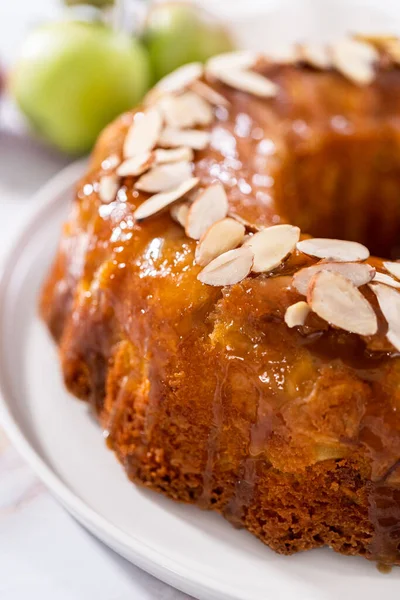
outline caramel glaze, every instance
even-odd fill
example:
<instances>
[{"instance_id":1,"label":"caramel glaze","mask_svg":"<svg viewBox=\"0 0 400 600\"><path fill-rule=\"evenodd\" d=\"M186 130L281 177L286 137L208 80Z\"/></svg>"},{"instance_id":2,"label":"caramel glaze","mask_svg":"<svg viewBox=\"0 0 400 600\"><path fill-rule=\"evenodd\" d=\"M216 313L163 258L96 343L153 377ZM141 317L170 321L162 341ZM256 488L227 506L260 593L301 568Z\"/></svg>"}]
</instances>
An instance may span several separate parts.
<instances>
[{"instance_id":1,"label":"caramel glaze","mask_svg":"<svg viewBox=\"0 0 400 600\"><path fill-rule=\"evenodd\" d=\"M107 171L109 155L121 155L124 136L134 113L124 114L103 133L92 156L89 172L78 186L76 200L64 230L56 260L43 291L40 310L59 346L65 382L71 392L93 404L109 443L133 480L176 499L218 510L237 526L245 527L277 551L287 553L328 544L340 552L363 555L386 564L400 564L400 359L384 336L386 326L368 287L361 288L377 309L380 324L378 335L366 339L332 328L311 313L303 328L288 329L283 320L286 307L302 298L291 285L291 274L316 260L297 253L273 273L249 277L240 284L221 289L202 285L196 278L200 268L194 264L194 244L166 212L138 224L131 215L147 196L134 190L132 178L125 178L114 202L102 205L98 196L99 177ZM310 234L359 240L386 256L396 255L400 224L400 70L381 70L373 84L361 89L336 73L291 66L263 65L259 69L279 85L278 97L265 101L215 83L215 88L230 100L230 108L216 108L210 149L197 154L194 168L203 185L219 179L227 189L232 212L253 228L289 221ZM383 271L381 259L371 258L370 263Z\"/></svg>"}]
</instances>

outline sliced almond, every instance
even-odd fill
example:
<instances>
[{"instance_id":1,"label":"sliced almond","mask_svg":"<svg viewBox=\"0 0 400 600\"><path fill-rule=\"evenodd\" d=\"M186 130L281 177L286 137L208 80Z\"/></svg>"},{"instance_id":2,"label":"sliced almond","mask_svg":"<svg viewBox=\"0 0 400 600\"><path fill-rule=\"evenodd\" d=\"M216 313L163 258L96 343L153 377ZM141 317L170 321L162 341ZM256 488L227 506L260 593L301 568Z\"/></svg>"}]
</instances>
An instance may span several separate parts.
<instances>
[{"instance_id":1,"label":"sliced almond","mask_svg":"<svg viewBox=\"0 0 400 600\"><path fill-rule=\"evenodd\" d=\"M304 44L299 47L299 56L306 64L319 69L328 69L331 65L331 59L329 51L327 47L323 45L313 44Z\"/></svg>"},{"instance_id":2,"label":"sliced almond","mask_svg":"<svg viewBox=\"0 0 400 600\"><path fill-rule=\"evenodd\" d=\"M309 239L303 240L297 244L297 249L305 254L319 258L343 262L356 262L366 260L369 256L369 250L363 245L357 242L324 238L313 238Z\"/></svg>"},{"instance_id":3,"label":"sliced almond","mask_svg":"<svg viewBox=\"0 0 400 600\"><path fill-rule=\"evenodd\" d=\"M306 319L311 310L308 304L304 301L300 301L288 307L285 313L284 320L288 327L291 328L304 325Z\"/></svg>"},{"instance_id":4,"label":"sliced almond","mask_svg":"<svg viewBox=\"0 0 400 600\"><path fill-rule=\"evenodd\" d=\"M172 163L156 166L139 178L135 185L136 189L150 193L156 193L166 191L172 189L192 177L192 168L190 163L181 161L183 162Z\"/></svg>"},{"instance_id":5,"label":"sliced almond","mask_svg":"<svg viewBox=\"0 0 400 600\"><path fill-rule=\"evenodd\" d=\"M189 210L185 230L189 238L196 239L200 239L210 226L226 217L228 212L228 201L224 187L219 183L215 183L206 188L205 190L199 193Z\"/></svg>"},{"instance_id":6,"label":"sliced almond","mask_svg":"<svg viewBox=\"0 0 400 600\"><path fill-rule=\"evenodd\" d=\"M150 197L138 207L134 213L134 218L138 220L143 220L157 213L169 205L183 197L187 193L200 183L198 178L191 178L169 191L160 193Z\"/></svg>"},{"instance_id":7,"label":"sliced almond","mask_svg":"<svg viewBox=\"0 0 400 600\"><path fill-rule=\"evenodd\" d=\"M379 52L383 52L387 53L390 58L398 65L400 61L400 42L398 38L394 35L388 34L389 35L381 34L356 34L352 37L357 40L371 45Z\"/></svg>"},{"instance_id":8,"label":"sliced almond","mask_svg":"<svg viewBox=\"0 0 400 600\"><path fill-rule=\"evenodd\" d=\"M384 268L392 275L398 279L400 279L400 262L385 261L383 264Z\"/></svg>"},{"instance_id":9,"label":"sliced almond","mask_svg":"<svg viewBox=\"0 0 400 600\"><path fill-rule=\"evenodd\" d=\"M200 240L197 246L195 256L196 263L202 266L205 266L218 256L240 245L244 238L245 232L245 227L233 219L229 218L225 218L211 225L203 235Z\"/></svg>"},{"instance_id":10,"label":"sliced almond","mask_svg":"<svg viewBox=\"0 0 400 600\"><path fill-rule=\"evenodd\" d=\"M359 41L379 47L385 46L388 42L392 42L398 39L395 35L391 34L383 34L365 33L367 34L359 33L353 34L353 38Z\"/></svg>"},{"instance_id":11,"label":"sliced almond","mask_svg":"<svg viewBox=\"0 0 400 600\"><path fill-rule=\"evenodd\" d=\"M400 282L395 280L394 278L389 275L378 272L377 271L373 280L373 283L378 282L396 288L400 288Z\"/></svg>"},{"instance_id":12,"label":"sliced almond","mask_svg":"<svg viewBox=\"0 0 400 600\"><path fill-rule=\"evenodd\" d=\"M215 106L229 106L229 101L221 94L215 91L212 87L205 83L199 80L197 80L190 85L190 89L206 100L211 104Z\"/></svg>"},{"instance_id":13,"label":"sliced almond","mask_svg":"<svg viewBox=\"0 0 400 600\"><path fill-rule=\"evenodd\" d=\"M295 248L300 236L300 228L291 225L283 224L269 227L255 234L244 243L245 247L250 247L254 254L254 261L252 270L256 273L270 271L277 267L292 253Z\"/></svg>"},{"instance_id":14,"label":"sliced almond","mask_svg":"<svg viewBox=\"0 0 400 600\"><path fill-rule=\"evenodd\" d=\"M210 141L211 137L209 132L196 130L182 130L170 127L166 127L162 132L159 139L159 145L165 147L173 147L186 146L196 150L201 150L207 147Z\"/></svg>"},{"instance_id":15,"label":"sliced almond","mask_svg":"<svg viewBox=\"0 0 400 600\"><path fill-rule=\"evenodd\" d=\"M279 89L277 85L262 75L256 72L240 70L228 70L218 73L217 78L223 83L235 89L249 93L259 97L272 97L276 96Z\"/></svg>"},{"instance_id":16,"label":"sliced almond","mask_svg":"<svg viewBox=\"0 0 400 600\"><path fill-rule=\"evenodd\" d=\"M378 327L376 315L372 307L355 285L338 273L327 271L321 271L312 278L309 286L307 298L308 303L314 312L330 324L349 332L365 336L374 335Z\"/></svg>"},{"instance_id":17,"label":"sliced almond","mask_svg":"<svg viewBox=\"0 0 400 600\"><path fill-rule=\"evenodd\" d=\"M242 247L236 249L230 250L219 256L209 263L198 275L198 280L206 284L214 286L220 286L233 285L240 282L250 274L253 261L253 254L251 249Z\"/></svg>"},{"instance_id":18,"label":"sliced almond","mask_svg":"<svg viewBox=\"0 0 400 600\"><path fill-rule=\"evenodd\" d=\"M385 47L386 52L387 52L392 60L398 65L400 64L400 40L398 39L394 39L386 42Z\"/></svg>"},{"instance_id":19,"label":"sliced almond","mask_svg":"<svg viewBox=\"0 0 400 600\"><path fill-rule=\"evenodd\" d=\"M133 122L128 131L124 143L124 154L125 158L129 158L143 154L153 149L157 142L162 129L162 118L158 109L151 108L142 114L138 113L135 117Z\"/></svg>"},{"instance_id":20,"label":"sliced almond","mask_svg":"<svg viewBox=\"0 0 400 600\"><path fill-rule=\"evenodd\" d=\"M263 226L255 224L256 223L252 222L238 214L231 211L228 214L229 217L231 217L241 223L248 229L253 232L255 232L259 231L263 229Z\"/></svg>"},{"instance_id":21,"label":"sliced almond","mask_svg":"<svg viewBox=\"0 0 400 600\"><path fill-rule=\"evenodd\" d=\"M154 158L151 152L145 152L145 153L138 155L128 159L121 163L117 169L116 173L121 177L132 176L136 177L140 175L149 169L154 160Z\"/></svg>"},{"instance_id":22,"label":"sliced almond","mask_svg":"<svg viewBox=\"0 0 400 600\"><path fill-rule=\"evenodd\" d=\"M221 54L210 58L206 64L206 73L208 74L215 75L218 79L220 74L228 70L243 70L252 68L258 62L259 54L249 50L245 50L243 51L237 51Z\"/></svg>"},{"instance_id":23,"label":"sliced almond","mask_svg":"<svg viewBox=\"0 0 400 600\"><path fill-rule=\"evenodd\" d=\"M195 81L202 77L204 68L200 62L194 62L182 66L177 69L163 78L156 84L155 89L164 93L176 93L184 90Z\"/></svg>"},{"instance_id":24,"label":"sliced almond","mask_svg":"<svg viewBox=\"0 0 400 600\"><path fill-rule=\"evenodd\" d=\"M103 160L101 164L102 168L106 171L114 169L121 163L121 159L120 158L117 154L113 153Z\"/></svg>"},{"instance_id":25,"label":"sliced almond","mask_svg":"<svg viewBox=\"0 0 400 600\"><path fill-rule=\"evenodd\" d=\"M332 46L332 62L335 68L346 77L358 85L368 85L375 79L375 72L374 63L378 60L379 55L373 46L363 42L350 39L346 39L337 43Z\"/></svg>"},{"instance_id":26,"label":"sliced almond","mask_svg":"<svg viewBox=\"0 0 400 600\"><path fill-rule=\"evenodd\" d=\"M364 285L372 281L375 275L375 269L366 263L329 262L322 262L312 266L300 269L293 277L293 285L298 292L303 295L307 295L308 286L313 276L320 271L329 271L341 274L344 277L352 282L357 287Z\"/></svg>"},{"instance_id":27,"label":"sliced almond","mask_svg":"<svg viewBox=\"0 0 400 600\"><path fill-rule=\"evenodd\" d=\"M283 44L278 46L274 46L273 50L268 51L268 52L265 56L267 59L279 64L296 64L298 61L298 55L296 47L294 44Z\"/></svg>"},{"instance_id":28,"label":"sliced almond","mask_svg":"<svg viewBox=\"0 0 400 600\"><path fill-rule=\"evenodd\" d=\"M171 217L184 228L185 226L188 213L189 209L189 205L185 202L177 203L173 204L170 210Z\"/></svg>"},{"instance_id":29,"label":"sliced almond","mask_svg":"<svg viewBox=\"0 0 400 600\"><path fill-rule=\"evenodd\" d=\"M205 126L211 124L213 117L213 111L210 104L197 94L192 91L189 91L179 96L175 96L169 95L162 99L159 105L165 119L167 126L175 128L192 128L198 126Z\"/></svg>"},{"instance_id":30,"label":"sliced almond","mask_svg":"<svg viewBox=\"0 0 400 600\"><path fill-rule=\"evenodd\" d=\"M189 162L193 161L194 155L192 148L183 146L171 149L165 149L159 148L154 151L155 162L158 164L164 164L185 161Z\"/></svg>"},{"instance_id":31,"label":"sliced almond","mask_svg":"<svg viewBox=\"0 0 400 600\"><path fill-rule=\"evenodd\" d=\"M388 330L386 336L392 345L400 352L400 293L388 286L380 283L374 284L373 282L370 287L376 296L381 310L388 324Z\"/></svg>"},{"instance_id":32,"label":"sliced almond","mask_svg":"<svg viewBox=\"0 0 400 600\"><path fill-rule=\"evenodd\" d=\"M102 202L106 203L110 203L114 201L119 188L119 179L114 173L109 175L105 175L100 178L99 185L99 196Z\"/></svg>"}]
</instances>

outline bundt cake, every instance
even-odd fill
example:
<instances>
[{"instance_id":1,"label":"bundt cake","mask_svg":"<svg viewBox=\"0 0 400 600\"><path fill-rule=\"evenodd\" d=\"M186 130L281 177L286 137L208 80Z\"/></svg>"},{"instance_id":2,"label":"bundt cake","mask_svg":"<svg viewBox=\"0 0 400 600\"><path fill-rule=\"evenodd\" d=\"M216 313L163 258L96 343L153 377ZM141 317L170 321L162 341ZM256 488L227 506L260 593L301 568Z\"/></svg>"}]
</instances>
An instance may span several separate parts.
<instances>
[{"instance_id":1,"label":"bundt cake","mask_svg":"<svg viewBox=\"0 0 400 600\"><path fill-rule=\"evenodd\" d=\"M278 60L245 51L216 57L206 65L190 64L166 77L149 93L142 108L122 115L101 134L63 232L58 253L41 295L41 313L59 347L66 387L76 396L91 403L103 428L108 443L133 481L178 500L221 512L233 525L246 528L275 551L286 554L326 545L343 554L360 555L387 565L400 564L400 263L395 261L400 254L400 42L389 36L347 39L329 47L298 45ZM372 258L367 248L384 258Z\"/></svg>"}]
</instances>

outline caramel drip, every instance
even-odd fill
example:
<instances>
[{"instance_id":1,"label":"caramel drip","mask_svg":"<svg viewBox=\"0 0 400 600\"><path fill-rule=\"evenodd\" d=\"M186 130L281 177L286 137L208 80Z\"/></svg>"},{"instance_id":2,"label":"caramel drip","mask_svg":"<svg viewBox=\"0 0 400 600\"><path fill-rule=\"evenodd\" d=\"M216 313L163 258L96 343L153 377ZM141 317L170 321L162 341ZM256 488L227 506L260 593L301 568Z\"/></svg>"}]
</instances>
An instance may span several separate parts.
<instances>
[{"instance_id":1,"label":"caramel drip","mask_svg":"<svg viewBox=\"0 0 400 600\"><path fill-rule=\"evenodd\" d=\"M113 437L118 428L121 416L122 416L122 411L126 397L129 397L129 392L127 392L127 385L129 380L129 376L125 376L122 380L115 400L112 406L112 408L108 417L106 425L103 431L103 435L106 441L106 443L109 449L113 449Z\"/></svg>"},{"instance_id":2,"label":"caramel drip","mask_svg":"<svg viewBox=\"0 0 400 600\"><path fill-rule=\"evenodd\" d=\"M213 477L215 465L217 460L220 442L220 438L223 422L223 403L225 395L225 386L229 370L229 363L221 379L217 376L216 386L213 397L212 406L212 421L207 443L207 461L203 473L203 489L198 501L199 506L203 508L210 508L213 489Z\"/></svg>"},{"instance_id":3,"label":"caramel drip","mask_svg":"<svg viewBox=\"0 0 400 600\"><path fill-rule=\"evenodd\" d=\"M373 486L369 496L369 517L374 528L374 534L369 549L372 559L376 560L383 565L389 565L398 561L400 549L400 484L395 487L390 487L382 483L375 483Z\"/></svg>"},{"instance_id":4,"label":"caramel drip","mask_svg":"<svg viewBox=\"0 0 400 600\"><path fill-rule=\"evenodd\" d=\"M261 391L258 389L255 414L255 421L253 424L250 420L249 427L249 434L248 432L249 441L246 454L243 458L238 472L239 476L234 488L233 494L224 511L224 515L234 526L238 528L242 527L246 511L250 506L252 502L257 478L257 459L251 455L252 451L254 431L257 429L259 423L260 401Z\"/></svg>"},{"instance_id":5,"label":"caramel drip","mask_svg":"<svg viewBox=\"0 0 400 600\"><path fill-rule=\"evenodd\" d=\"M258 459L252 457L247 455L242 462L239 472L239 478L234 488L234 492L224 512L224 516L237 528L244 527L244 520L246 515L246 511L250 508L254 495L255 488L257 480L257 465Z\"/></svg>"}]
</instances>

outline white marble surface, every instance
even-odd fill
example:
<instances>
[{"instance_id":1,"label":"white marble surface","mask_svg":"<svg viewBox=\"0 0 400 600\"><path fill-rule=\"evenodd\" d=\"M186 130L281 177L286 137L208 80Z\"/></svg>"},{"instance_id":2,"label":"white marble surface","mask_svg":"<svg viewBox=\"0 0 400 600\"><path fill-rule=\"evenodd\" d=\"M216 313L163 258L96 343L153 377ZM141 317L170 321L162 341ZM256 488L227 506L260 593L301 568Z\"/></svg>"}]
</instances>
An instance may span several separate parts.
<instances>
[{"instance_id":1,"label":"white marble surface","mask_svg":"<svg viewBox=\"0 0 400 600\"><path fill-rule=\"evenodd\" d=\"M59 506L6 440L4 433L0 433L0 599L6 600L184 600L187 596L158 581L124 560L95 539Z\"/></svg>"}]
</instances>

